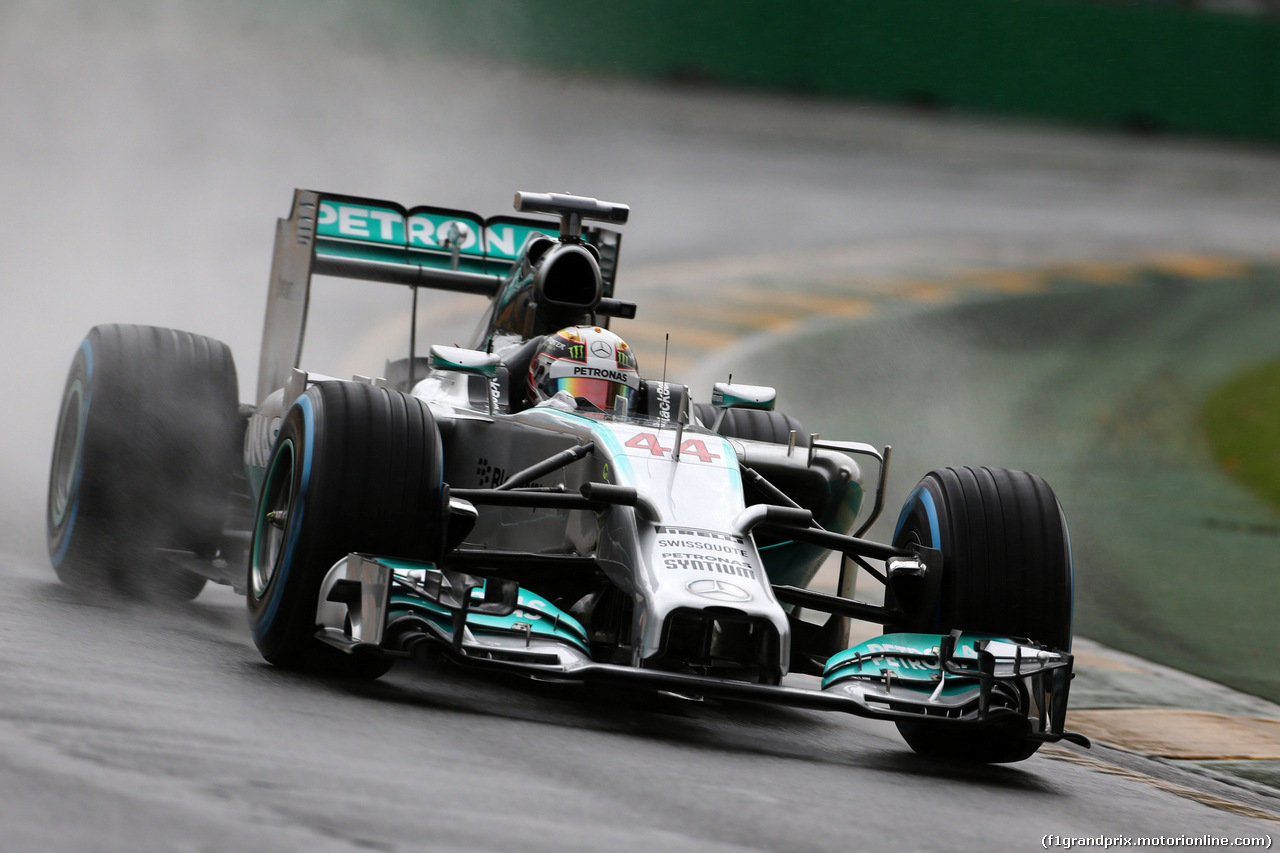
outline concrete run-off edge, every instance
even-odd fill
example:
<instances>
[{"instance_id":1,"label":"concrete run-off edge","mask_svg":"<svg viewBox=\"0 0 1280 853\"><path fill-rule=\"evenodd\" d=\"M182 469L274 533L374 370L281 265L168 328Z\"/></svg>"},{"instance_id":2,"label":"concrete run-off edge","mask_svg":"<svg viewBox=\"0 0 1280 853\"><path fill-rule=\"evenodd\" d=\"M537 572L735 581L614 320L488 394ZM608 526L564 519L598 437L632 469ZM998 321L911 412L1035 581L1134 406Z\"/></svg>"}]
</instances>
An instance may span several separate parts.
<instances>
[{"instance_id":1,"label":"concrete run-off edge","mask_svg":"<svg viewBox=\"0 0 1280 853\"><path fill-rule=\"evenodd\" d=\"M1074 748L1056 747L1046 751L1047 757L1078 762L1085 761L1216 807L1280 823L1280 706L1270 702L1078 637L1075 642L1076 668L1067 726L1088 735L1096 745L1090 754Z\"/></svg>"}]
</instances>

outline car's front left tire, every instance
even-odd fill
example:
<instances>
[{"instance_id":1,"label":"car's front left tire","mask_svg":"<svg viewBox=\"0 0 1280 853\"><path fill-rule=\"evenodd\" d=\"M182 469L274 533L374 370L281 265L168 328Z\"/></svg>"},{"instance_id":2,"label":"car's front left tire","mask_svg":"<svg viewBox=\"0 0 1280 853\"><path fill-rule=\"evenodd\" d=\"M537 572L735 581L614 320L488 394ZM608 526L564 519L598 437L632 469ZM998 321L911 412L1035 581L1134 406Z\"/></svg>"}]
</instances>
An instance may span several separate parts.
<instances>
[{"instance_id":1,"label":"car's front left tire","mask_svg":"<svg viewBox=\"0 0 1280 853\"><path fill-rule=\"evenodd\" d=\"M288 409L267 468L255 520L246 585L247 608L253 638L264 659L279 666L348 677L376 678L390 667L385 657L348 655L316 638L319 589L329 568L351 552L408 558L437 559L443 549L445 536L441 438L430 411L420 400L401 393L358 383L329 381L313 385Z\"/></svg>"}]
</instances>

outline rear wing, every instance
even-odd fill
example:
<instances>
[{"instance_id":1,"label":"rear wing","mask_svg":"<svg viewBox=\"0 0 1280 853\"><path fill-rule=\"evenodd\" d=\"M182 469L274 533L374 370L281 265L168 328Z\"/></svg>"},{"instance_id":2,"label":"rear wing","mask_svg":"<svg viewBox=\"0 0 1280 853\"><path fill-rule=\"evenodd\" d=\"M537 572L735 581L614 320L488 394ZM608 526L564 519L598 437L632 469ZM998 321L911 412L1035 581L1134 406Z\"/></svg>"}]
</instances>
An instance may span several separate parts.
<instances>
[{"instance_id":1,"label":"rear wing","mask_svg":"<svg viewBox=\"0 0 1280 853\"><path fill-rule=\"evenodd\" d=\"M406 208L394 202L298 189L288 219L278 219L259 368L257 402L284 385L291 369L299 364L305 330L311 275L318 274L476 294L492 298L520 259L524 248L534 234L556 237L560 228L555 220L510 216L483 217L469 211L427 206ZM584 228L582 237L599 249L604 297L612 295L621 235L601 227Z\"/></svg>"}]
</instances>

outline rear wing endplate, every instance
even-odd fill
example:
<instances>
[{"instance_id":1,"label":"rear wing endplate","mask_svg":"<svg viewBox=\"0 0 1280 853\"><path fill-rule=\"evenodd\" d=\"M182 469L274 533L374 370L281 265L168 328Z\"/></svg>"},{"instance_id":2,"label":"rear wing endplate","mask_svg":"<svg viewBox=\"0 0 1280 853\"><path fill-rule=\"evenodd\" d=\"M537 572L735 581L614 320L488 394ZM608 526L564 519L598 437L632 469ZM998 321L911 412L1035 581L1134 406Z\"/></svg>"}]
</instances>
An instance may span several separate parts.
<instances>
[{"instance_id":1,"label":"rear wing endplate","mask_svg":"<svg viewBox=\"0 0 1280 853\"><path fill-rule=\"evenodd\" d=\"M406 208L394 202L298 189L288 219L278 219L258 376L257 403L284 384L290 370L300 362L312 274L318 274L475 294L492 298L521 257L525 246L534 234L555 237L560 229L556 221L514 216L483 217L469 211L427 206ZM604 295L611 296L621 236L616 232L591 226L582 235L600 250Z\"/></svg>"}]
</instances>

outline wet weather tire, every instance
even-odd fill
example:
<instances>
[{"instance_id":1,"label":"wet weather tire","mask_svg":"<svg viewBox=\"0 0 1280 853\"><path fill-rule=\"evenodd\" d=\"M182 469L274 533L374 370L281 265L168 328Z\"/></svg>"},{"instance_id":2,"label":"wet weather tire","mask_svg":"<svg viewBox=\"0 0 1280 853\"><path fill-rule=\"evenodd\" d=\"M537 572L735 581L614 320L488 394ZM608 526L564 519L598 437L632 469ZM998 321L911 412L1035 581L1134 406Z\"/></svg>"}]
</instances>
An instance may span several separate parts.
<instances>
[{"instance_id":1,"label":"wet weather tire","mask_svg":"<svg viewBox=\"0 0 1280 853\"><path fill-rule=\"evenodd\" d=\"M279 666L347 677L376 678L390 667L385 656L351 656L316 639L320 583L333 564L353 551L406 558L437 559L443 547L444 519L441 439L430 411L421 401L396 391L348 382L324 382L311 387L291 407L283 421L267 470L255 520L247 582L247 606L253 638L264 659Z\"/></svg>"},{"instance_id":2,"label":"wet weather tire","mask_svg":"<svg viewBox=\"0 0 1280 853\"><path fill-rule=\"evenodd\" d=\"M919 544L940 550L944 556L941 590L936 600L897 601L906 612L902 623L885 629L944 634L956 629L1031 640L1061 650L1070 650L1072 634L1073 566L1067 525L1059 503L1049 485L1035 474L998 468L961 468L935 469L923 479L904 505L893 539L895 545ZM989 763L1018 761L1029 757L1040 744L1016 730L965 731L916 723L898 723L901 734L916 752L931 756Z\"/></svg>"},{"instance_id":3,"label":"wet weather tire","mask_svg":"<svg viewBox=\"0 0 1280 853\"><path fill-rule=\"evenodd\" d=\"M718 432L723 436L787 445L792 429L797 432L797 446L808 446L808 437L799 421L794 417L782 412L748 409L727 409ZM715 421L717 409L708 403L695 403L695 414L709 430Z\"/></svg>"},{"instance_id":4,"label":"wet weather tire","mask_svg":"<svg viewBox=\"0 0 1280 853\"><path fill-rule=\"evenodd\" d=\"M65 387L53 449L46 517L48 553L57 576L68 586L163 601L188 600L200 593L206 579L158 558L156 549L175 549L213 558L219 549L232 488L240 441L237 377L230 350L222 342L185 332L149 326L105 325L93 327L75 354Z\"/></svg>"}]
</instances>

